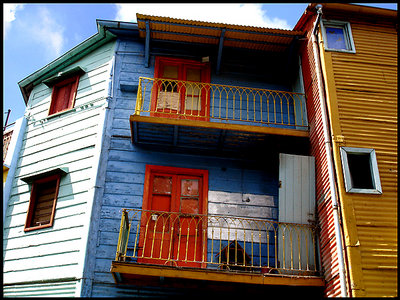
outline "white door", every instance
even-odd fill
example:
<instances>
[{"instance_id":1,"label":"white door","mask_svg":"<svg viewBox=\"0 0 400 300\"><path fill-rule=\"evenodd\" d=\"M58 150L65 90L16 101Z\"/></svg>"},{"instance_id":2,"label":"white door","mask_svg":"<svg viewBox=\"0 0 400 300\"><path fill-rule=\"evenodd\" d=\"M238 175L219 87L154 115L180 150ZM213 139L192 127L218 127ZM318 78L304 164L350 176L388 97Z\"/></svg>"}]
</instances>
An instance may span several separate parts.
<instances>
[{"instance_id":1,"label":"white door","mask_svg":"<svg viewBox=\"0 0 400 300\"><path fill-rule=\"evenodd\" d=\"M308 225L312 224L315 220L315 162L314 157L284 154L279 154L279 179L280 183L279 194L279 214L278 221L285 224L280 224L278 228L278 258L281 268L290 272L298 272L295 270L310 271L315 271L315 247L316 243L314 235ZM287 224L287 223L302 224L306 226Z\"/></svg>"}]
</instances>

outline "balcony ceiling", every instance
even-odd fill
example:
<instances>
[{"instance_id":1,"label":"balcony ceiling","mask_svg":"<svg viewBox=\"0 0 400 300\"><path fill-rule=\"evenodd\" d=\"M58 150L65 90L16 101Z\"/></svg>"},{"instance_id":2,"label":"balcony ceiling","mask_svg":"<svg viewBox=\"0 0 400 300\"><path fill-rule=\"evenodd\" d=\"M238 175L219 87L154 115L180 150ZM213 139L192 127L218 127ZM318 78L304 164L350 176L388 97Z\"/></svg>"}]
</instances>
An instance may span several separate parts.
<instances>
[{"instance_id":1,"label":"balcony ceiling","mask_svg":"<svg viewBox=\"0 0 400 300\"><path fill-rule=\"evenodd\" d=\"M304 36L303 31L298 31L257 27L226 24L209 22L188 20L139 14L137 14L137 22L139 31L139 35L142 39L146 37L146 21L149 25L150 37L153 40L168 40L195 43L213 44L218 45L222 36L223 38L223 46L234 47L276 52L282 52L288 49L294 40Z\"/></svg>"},{"instance_id":2,"label":"balcony ceiling","mask_svg":"<svg viewBox=\"0 0 400 300\"><path fill-rule=\"evenodd\" d=\"M301 130L261 126L241 125L211 122L150 117L146 116L131 115L130 118L132 142L137 145L158 150L180 152L191 152L216 155L230 155L234 157L251 153L255 153L269 151L278 151L292 153L294 143L299 150L307 147L309 133L308 130Z\"/></svg>"}]
</instances>

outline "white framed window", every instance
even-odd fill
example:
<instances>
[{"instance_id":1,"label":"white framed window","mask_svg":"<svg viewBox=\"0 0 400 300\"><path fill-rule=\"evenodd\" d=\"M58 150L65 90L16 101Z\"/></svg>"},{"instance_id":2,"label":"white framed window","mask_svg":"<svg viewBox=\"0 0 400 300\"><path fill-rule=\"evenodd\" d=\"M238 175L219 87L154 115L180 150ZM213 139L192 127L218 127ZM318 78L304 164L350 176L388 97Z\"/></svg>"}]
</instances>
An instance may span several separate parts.
<instances>
[{"instance_id":1,"label":"white framed window","mask_svg":"<svg viewBox=\"0 0 400 300\"><path fill-rule=\"evenodd\" d=\"M355 47L354 42L352 36L351 27L349 22L329 20L323 20L322 24L322 32L325 48L325 50L334 51L346 52L351 53L355 53Z\"/></svg>"},{"instance_id":2,"label":"white framed window","mask_svg":"<svg viewBox=\"0 0 400 300\"><path fill-rule=\"evenodd\" d=\"M379 174L378 166L375 151L374 149L345 147L341 147L340 149L346 192L351 193L381 194L382 194L382 189Z\"/></svg>"}]
</instances>

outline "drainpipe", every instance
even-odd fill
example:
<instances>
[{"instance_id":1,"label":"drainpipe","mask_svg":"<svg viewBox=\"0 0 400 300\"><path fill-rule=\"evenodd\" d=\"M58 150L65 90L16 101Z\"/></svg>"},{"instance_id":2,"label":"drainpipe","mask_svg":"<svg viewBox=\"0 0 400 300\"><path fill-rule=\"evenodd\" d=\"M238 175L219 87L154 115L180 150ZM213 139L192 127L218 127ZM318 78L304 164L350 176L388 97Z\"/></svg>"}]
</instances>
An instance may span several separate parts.
<instances>
[{"instance_id":1,"label":"drainpipe","mask_svg":"<svg viewBox=\"0 0 400 300\"><path fill-rule=\"evenodd\" d=\"M332 150L326 104L326 100L324 94L324 90L320 60L317 33L318 25L320 22L322 14L322 5L318 4L316 7L317 11L317 17L312 34L313 50L315 62L320 100L321 112L322 116L324 137L325 149L327 154L328 170L331 195L331 200L333 211L335 234L337 245L339 274L340 278L341 292L341 297L347 297L347 289L345 272L342 239L339 220L338 205L336 186L336 180L334 174L334 168L332 154Z\"/></svg>"}]
</instances>

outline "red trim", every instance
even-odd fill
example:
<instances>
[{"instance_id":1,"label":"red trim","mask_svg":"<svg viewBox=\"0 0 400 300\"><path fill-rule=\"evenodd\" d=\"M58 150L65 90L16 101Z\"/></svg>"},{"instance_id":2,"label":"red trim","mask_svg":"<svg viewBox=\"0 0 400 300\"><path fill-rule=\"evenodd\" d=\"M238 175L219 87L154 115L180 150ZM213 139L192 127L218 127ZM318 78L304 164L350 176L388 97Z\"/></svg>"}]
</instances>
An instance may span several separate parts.
<instances>
[{"instance_id":1,"label":"red trim","mask_svg":"<svg viewBox=\"0 0 400 300\"><path fill-rule=\"evenodd\" d=\"M64 111L68 110L74 107L75 103L76 95L80 77L80 75L77 75L66 79L59 82L53 86L51 101L50 107L49 108L48 115L50 115ZM58 93L60 88L67 85L71 85L71 88L69 96L67 100L68 102L67 107L65 108L60 109L59 107L65 99L61 99L59 93Z\"/></svg>"},{"instance_id":2,"label":"red trim","mask_svg":"<svg viewBox=\"0 0 400 300\"><path fill-rule=\"evenodd\" d=\"M203 202L201 206L202 208L199 214L206 215L208 211L208 206L207 208L208 200L208 170L195 169L185 168L181 168L165 166L150 165L146 165L144 187L143 199L142 210L150 210L151 206L150 205L149 200L151 193L151 174L157 172L167 174L176 175L197 176L202 177L203 181L202 192L202 200Z\"/></svg>"},{"instance_id":3,"label":"red trim","mask_svg":"<svg viewBox=\"0 0 400 300\"><path fill-rule=\"evenodd\" d=\"M162 78L163 71L164 65L169 65L178 66L178 80L186 81L186 68L195 68L201 70L201 83L210 83L210 64L187 59L165 57L161 57L157 56L155 61L154 78ZM185 87L179 86L177 87L181 90L180 105L180 110L177 115L171 115L159 113L156 112L156 102L158 95L158 89L157 83L152 87L156 89L152 91L151 110L152 111L151 116L159 117L174 118L184 119L201 120L209 120L209 109L210 103L208 103L206 108L205 102L206 96L204 92L201 100L201 110L199 114L200 117L184 116L184 109L185 105L184 101ZM209 95L207 99L210 99Z\"/></svg>"},{"instance_id":4,"label":"red trim","mask_svg":"<svg viewBox=\"0 0 400 300\"><path fill-rule=\"evenodd\" d=\"M177 265L188 267L206 267L200 263L183 262L178 254L180 248L182 253L186 251L186 255L206 255L207 249L202 242L203 236L198 235L196 249L193 247L193 237L186 236L188 232L182 235L183 239L188 238L186 242L180 243L181 235L178 241L169 229L161 233L151 229L148 231L149 224L151 224L150 213L145 211L152 211L152 203L150 203L153 198L153 194L158 194L153 192L153 179L155 175L172 175L172 188L170 196L170 207L169 211L179 213L181 201L180 194L180 179L185 178L201 179L201 183L202 187L199 191L199 198L202 203L198 203L199 212L190 218L199 218L196 215L207 215L208 191L208 170L204 170L148 165L146 167L143 198L143 210L141 220L141 233L139 236L139 241L138 262L143 263L161 264L170 263L166 259L171 255L178 259ZM169 223L172 229L180 222L184 222L188 216L184 214L174 214L169 217ZM207 226L207 221L205 219L198 224L203 229L199 232L206 232ZM153 255L153 249L156 257L164 257L161 259L149 258L145 256ZM170 245L169 249L165 247L160 248L162 244L160 240L164 240L164 245ZM163 218L162 212L159 217ZM151 253L149 247L151 242ZM141 258L142 254L146 258ZM162 210L167 209L164 206ZM166 192L165 196L169 195ZM183 246L185 250L181 249Z\"/></svg>"},{"instance_id":5,"label":"red trim","mask_svg":"<svg viewBox=\"0 0 400 300\"><path fill-rule=\"evenodd\" d=\"M53 226L54 217L55 215L56 203L58 196L59 188L60 184L61 174L56 174L48 177L36 180L32 184L32 189L28 207L27 216L24 228L24 232L45 228ZM56 179L56 188L54 196L53 203L52 211L49 224L42 225L36 226L31 226L31 224L35 209L37 200L37 190L39 185L48 182L52 181Z\"/></svg>"}]
</instances>

